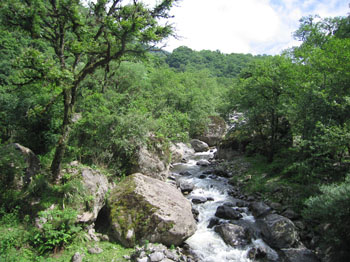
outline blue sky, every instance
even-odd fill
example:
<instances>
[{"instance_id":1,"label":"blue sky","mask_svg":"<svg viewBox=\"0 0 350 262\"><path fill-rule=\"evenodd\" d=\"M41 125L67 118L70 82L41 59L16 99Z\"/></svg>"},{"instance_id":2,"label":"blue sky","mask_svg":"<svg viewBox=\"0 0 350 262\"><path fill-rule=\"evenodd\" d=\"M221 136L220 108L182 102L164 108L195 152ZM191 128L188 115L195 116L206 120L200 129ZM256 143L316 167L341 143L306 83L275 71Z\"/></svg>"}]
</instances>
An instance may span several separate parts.
<instances>
[{"instance_id":1,"label":"blue sky","mask_svg":"<svg viewBox=\"0 0 350 262\"><path fill-rule=\"evenodd\" d=\"M279 54L282 50L299 44L292 37L293 32L298 28L300 18L308 15L317 14L322 17L345 16L350 13L349 0L237 0L180 0L176 7L172 8L172 12L175 18L171 20L175 27L179 40L172 38L167 40L165 50L171 51L179 46L184 45L196 50L219 50L224 53ZM145 0L145 2L152 2L152 0Z\"/></svg>"}]
</instances>

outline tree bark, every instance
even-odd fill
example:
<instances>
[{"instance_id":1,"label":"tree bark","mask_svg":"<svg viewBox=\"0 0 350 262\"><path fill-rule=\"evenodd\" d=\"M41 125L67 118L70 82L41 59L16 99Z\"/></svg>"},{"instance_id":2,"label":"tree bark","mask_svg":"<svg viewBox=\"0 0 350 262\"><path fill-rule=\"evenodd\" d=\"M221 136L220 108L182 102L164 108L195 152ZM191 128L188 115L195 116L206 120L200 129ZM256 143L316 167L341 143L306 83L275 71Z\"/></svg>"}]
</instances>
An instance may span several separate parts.
<instances>
[{"instance_id":1,"label":"tree bark","mask_svg":"<svg viewBox=\"0 0 350 262\"><path fill-rule=\"evenodd\" d=\"M55 155L54 156L51 166L52 180L56 182L59 178L61 170L61 165L68 140L69 139L70 127L72 117L74 106L74 101L72 95L72 89L67 89L63 91L64 99L64 116L62 126L61 136L56 147Z\"/></svg>"}]
</instances>

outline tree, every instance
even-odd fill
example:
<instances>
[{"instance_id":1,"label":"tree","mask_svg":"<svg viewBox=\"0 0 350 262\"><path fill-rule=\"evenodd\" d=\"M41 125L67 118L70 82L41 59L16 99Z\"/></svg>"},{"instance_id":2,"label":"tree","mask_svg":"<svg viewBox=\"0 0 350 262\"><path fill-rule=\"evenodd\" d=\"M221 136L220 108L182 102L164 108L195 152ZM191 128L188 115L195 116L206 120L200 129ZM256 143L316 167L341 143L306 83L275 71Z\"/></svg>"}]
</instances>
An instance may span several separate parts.
<instances>
[{"instance_id":1,"label":"tree","mask_svg":"<svg viewBox=\"0 0 350 262\"><path fill-rule=\"evenodd\" d=\"M281 56L269 57L263 60L255 62L251 67L242 72L239 84L240 93L237 97L238 110L245 113L247 120L247 127L250 133L256 137L255 141L263 145L253 145L260 151L267 153L268 161L271 162L278 147L284 143L290 141L282 141L290 138L288 121L286 117L286 103L292 83L293 71L293 65L290 60Z\"/></svg>"},{"instance_id":2,"label":"tree","mask_svg":"<svg viewBox=\"0 0 350 262\"><path fill-rule=\"evenodd\" d=\"M53 74L49 79L60 94L51 99L55 100L62 97L64 109L61 131L61 136L57 144L54 158L52 162L51 169L54 180L58 178L60 171L61 164L68 139L76 102L79 95L79 89L83 88L82 84L86 77L94 73L97 68L104 68L108 74L110 61L119 61L126 56L139 56L166 37L172 34L172 26L166 23L162 25L159 20L170 18L169 11L176 0L162 0L153 8L146 6L142 1L136 0L131 1L115 0L99 0L95 3L89 2L88 6L84 6L79 0L6 0L1 2L0 7L2 20L8 27L20 29L39 41L44 41L53 55L40 62L39 67L46 63L50 63L50 70L39 72L37 63L32 63L30 70L37 72L30 79L26 79L27 83L48 80L48 73ZM28 48L33 50L32 55L37 56L45 52L35 43Z\"/></svg>"}]
</instances>

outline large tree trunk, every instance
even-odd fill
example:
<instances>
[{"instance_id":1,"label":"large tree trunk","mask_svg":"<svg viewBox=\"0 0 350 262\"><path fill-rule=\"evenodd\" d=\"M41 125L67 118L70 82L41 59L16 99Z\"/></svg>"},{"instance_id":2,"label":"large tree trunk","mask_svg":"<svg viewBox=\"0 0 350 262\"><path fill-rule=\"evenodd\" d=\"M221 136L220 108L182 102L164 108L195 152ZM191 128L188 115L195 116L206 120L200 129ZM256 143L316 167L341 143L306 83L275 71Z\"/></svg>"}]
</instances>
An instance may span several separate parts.
<instances>
[{"instance_id":1,"label":"large tree trunk","mask_svg":"<svg viewBox=\"0 0 350 262\"><path fill-rule=\"evenodd\" d=\"M57 145L54 157L51 166L52 180L56 182L59 178L60 173L61 169L61 165L66 147L69 137L71 120L72 118L74 106L74 96L72 96L72 89L67 89L63 91L64 99L64 117L62 125L62 133Z\"/></svg>"}]
</instances>

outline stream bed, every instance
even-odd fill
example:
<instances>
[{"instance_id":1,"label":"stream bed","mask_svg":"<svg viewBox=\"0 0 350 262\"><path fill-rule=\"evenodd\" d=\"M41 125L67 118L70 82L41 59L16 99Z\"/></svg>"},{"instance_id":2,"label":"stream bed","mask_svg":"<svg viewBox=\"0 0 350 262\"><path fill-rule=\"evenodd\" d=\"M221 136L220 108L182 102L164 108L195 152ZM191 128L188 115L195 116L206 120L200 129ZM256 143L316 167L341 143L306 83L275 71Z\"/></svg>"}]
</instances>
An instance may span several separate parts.
<instances>
[{"instance_id":1,"label":"stream bed","mask_svg":"<svg viewBox=\"0 0 350 262\"><path fill-rule=\"evenodd\" d=\"M235 247L226 244L221 236L215 232L214 227L208 228L209 224L214 217L218 207L230 203L235 203L236 199L228 194L233 187L228 183L228 179L210 173L211 167L196 165L199 160L208 160L213 158L216 150L212 150L207 152L196 153L188 158L186 163L178 163L174 164L172 171L176 178L178 184L185 183L190 184L194 186L193 190L185 196L192 202L192 206L196 211L197 215L197 230L193 236L186 240L191 252L197 257L199 261L206 262L246 262L257 261L249 259L251 250L264 250L266 256L264 261L278 261L278 256L276 252L265 244L263 240L257 237L252 237L247 245L239 247ZM247 207L238 207L233 204L229 206L235 210L239 211L241 215L240 222L250 225L254 228L255 218L251 214ZM192 199L207 199L208 201L201 203L195 202L198 204L193 203ZM228 223L230 220L219 219L219 223Z\"/></svg>"}]
</instances>

